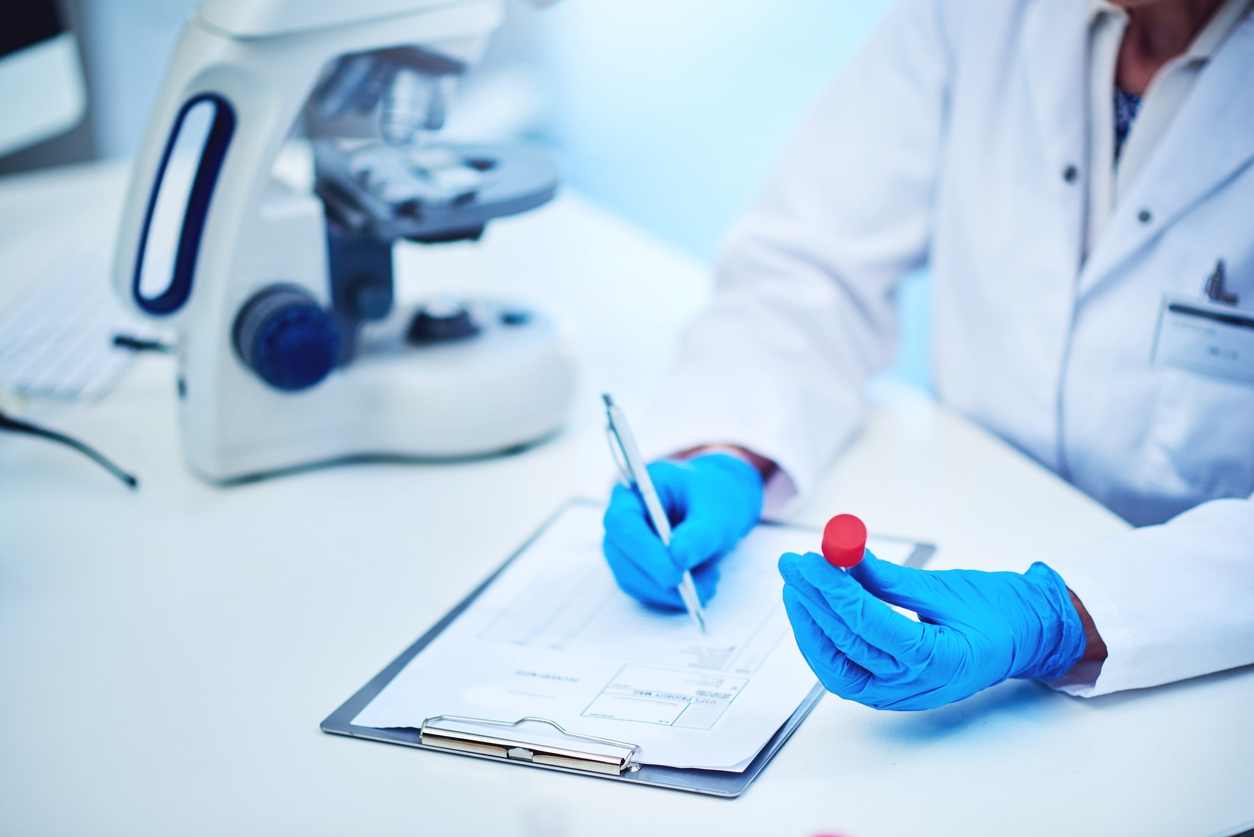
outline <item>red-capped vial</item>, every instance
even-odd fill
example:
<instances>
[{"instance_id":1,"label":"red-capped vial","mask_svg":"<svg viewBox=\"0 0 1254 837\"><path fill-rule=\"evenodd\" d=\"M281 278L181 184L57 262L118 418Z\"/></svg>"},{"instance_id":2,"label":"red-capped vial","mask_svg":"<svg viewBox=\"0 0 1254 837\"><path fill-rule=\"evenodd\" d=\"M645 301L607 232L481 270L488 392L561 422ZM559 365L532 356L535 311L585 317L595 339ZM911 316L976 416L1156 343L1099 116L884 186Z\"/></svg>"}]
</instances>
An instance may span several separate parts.
<instances>
[{"instance_id":1,"label":"red-capped vial","mask_svg":"<svg viewBox=\"0 0 1254 837\"><path fill-rule=\"evenodd\" d=\"M826 560L834 566L847 569L856 565L864 558L867 536L866 525L856 516L849 514L840 514L831 518L825 526L822 542L822 553Z\"/></svg>"}]
</instances>

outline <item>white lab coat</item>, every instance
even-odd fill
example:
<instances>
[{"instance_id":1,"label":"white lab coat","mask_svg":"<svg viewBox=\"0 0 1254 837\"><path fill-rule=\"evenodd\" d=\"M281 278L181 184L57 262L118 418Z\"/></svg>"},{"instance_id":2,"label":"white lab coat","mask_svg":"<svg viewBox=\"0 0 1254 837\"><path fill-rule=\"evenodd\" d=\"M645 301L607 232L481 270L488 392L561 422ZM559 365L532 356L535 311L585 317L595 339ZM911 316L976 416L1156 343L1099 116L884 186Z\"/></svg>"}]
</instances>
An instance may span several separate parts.
<instances>
[{"instance_id":1,"label":"white lab coat","mask_svg":"<svg viewBox=\"0 0 1254 837\"><path fill-rule=\"evenodd\" d=\"M775 461L804 495L863 420L863 380L891 362L896 330L895 286L906 272L927 263L934 277L934 371L937 396L1142 528L1051 562L1089 609L1110 651L1098 679L1068 690L1088 695L1163 683L1254 661L1254 387L1149 363L1163 293L1197 294L1220 257L1242 307L1254 307L1254 17L1243 20L1207 65L1137 181L1116 208L1098 244L1084 257L1087 196L1087 0L904 0L811 114L757 203L730 236L720 260L715 302L688 330L680 357L649 420L653 452L675 451L710 441L738 443Z\"/></svg>"}]
</instances>

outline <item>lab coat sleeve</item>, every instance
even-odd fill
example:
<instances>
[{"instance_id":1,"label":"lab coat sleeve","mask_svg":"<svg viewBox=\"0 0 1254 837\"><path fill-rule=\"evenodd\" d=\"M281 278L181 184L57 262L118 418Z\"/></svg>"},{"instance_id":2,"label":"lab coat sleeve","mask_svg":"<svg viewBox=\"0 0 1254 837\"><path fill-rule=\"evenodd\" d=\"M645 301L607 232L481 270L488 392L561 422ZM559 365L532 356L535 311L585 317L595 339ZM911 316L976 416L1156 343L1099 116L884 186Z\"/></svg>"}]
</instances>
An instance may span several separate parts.
<instances>
[{"instance_id":1,"label":"lab coat sleeve","mask_svg":"<svg viewBox=\"0 0 1254 837\"><path fill-rule=\"evenodd\" d=\"M1254 663L1254 498L1224 499L1203 503L1163 524L1136 529L1107 539L1050 563L1085 606L1108 649L1108 656L1097 671L1086 671L1082 663L1071 676L1050 684L1069 693L1087 697L1165 683Z\"/></svg>"},{"instance_id":2,"label":"lab coat sleeve","mask_svg":"<svg viewBox=\"0 0 1254 837\"><path fill-rule=\"evenodd\" d=\"M903 0L820 101L791 144L759 199L725 241L719 260L714 301L687 329L678 360L641 427L642 448L650 458L708 443L738 444L776 462L795 490L805 494L858 427L864 412L863 385L867 376L890 365L896 340L896 287L902 276L926 261L934 188L945 119L951 50L945 25L955 6L936 0Z\"/></svg>"}]
</instances>

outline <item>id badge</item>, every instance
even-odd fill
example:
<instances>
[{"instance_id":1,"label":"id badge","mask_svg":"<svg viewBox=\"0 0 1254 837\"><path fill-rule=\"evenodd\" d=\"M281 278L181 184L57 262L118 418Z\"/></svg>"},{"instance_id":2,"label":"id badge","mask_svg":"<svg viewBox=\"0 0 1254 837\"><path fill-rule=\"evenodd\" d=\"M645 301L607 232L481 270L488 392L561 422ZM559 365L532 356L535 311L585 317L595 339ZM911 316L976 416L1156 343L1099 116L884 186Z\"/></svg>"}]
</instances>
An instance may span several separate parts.
<instances>
[{"instance_id":1,"label":"id badge","mask_svg":"<svg viewBox=\"0 0 1254 837\"><path fill-rule=\"evenodd\" d=\"M1210 376L1250 385L1254 383L1254 310L1215 303L1205 298L1165 295L1160 312L1152 357L1155 364L1175 367Z\"/></svg>"}]
</instances>

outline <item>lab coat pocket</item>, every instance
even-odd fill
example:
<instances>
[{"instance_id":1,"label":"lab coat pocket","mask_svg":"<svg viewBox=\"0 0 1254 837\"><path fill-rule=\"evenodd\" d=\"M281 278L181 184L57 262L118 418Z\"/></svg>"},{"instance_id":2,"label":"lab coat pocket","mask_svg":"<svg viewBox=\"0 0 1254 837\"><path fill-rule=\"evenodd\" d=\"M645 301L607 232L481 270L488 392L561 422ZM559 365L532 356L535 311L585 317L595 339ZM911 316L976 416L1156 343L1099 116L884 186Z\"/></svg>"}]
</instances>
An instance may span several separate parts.
<instances>
[{"instance_id":1,"label":"lab coat pocket","mask_svg":"<svg viewBox=\"0 0 1254 837\"><path fill-rule=\"evenodd\" d=\"M1159 394L1149 448L1149 477L1170 493L1193 498L1198 502L1221 497L1247 497L1254 489L1254 386L1170 367L1159 368Z\"/></svg>"}]
</instances>

